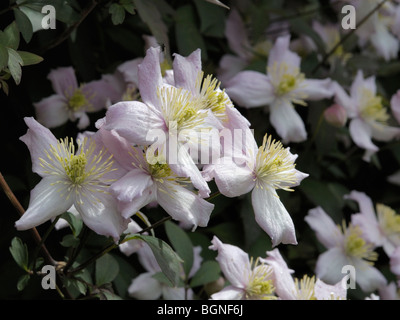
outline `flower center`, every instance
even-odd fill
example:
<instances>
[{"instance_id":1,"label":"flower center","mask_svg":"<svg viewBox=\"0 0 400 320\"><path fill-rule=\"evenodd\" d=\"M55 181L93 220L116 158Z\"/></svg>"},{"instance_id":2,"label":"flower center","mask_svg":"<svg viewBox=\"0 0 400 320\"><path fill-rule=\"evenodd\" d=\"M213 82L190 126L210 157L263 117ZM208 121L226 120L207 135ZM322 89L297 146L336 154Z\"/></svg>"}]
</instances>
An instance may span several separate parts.
<instances>
[{"instance_id":1,"label":"flower center","mask_svg":"<svg viewBox=\"0 0 400 320\"><path fill-rule=\"evenodd\" d=\"M256 163L255 176L259 179L276 189L282 189L288 191L294 191L287 186L292 185L296 182L295 167L294 161L295 157L291 157L288 149L284 148L281 142L271 141L271 136L264 135L263 143L258 150L256 158Z\"/></svg>"},{"instance_id":2,"label":"flower center","mask_svg":"<svg viewBox=\"0 0 400 320\"><path fill-rule=\"evenodd\" d=\"M81 89L76 89L71 97L69 98L68 103L68 109L74 112L79 111L82 107L90 105L86 97L82 92Z\"/></svg>"},{"instance_id":3,"label":"flower center","mask_svg":"<svg viewBox=\"0 0 400 320\"><path fill-rule=\"evenodd\" d=\"M378 257L377 253L373 251L374 248L372 244L367 243L362 237L362 231L359 226L355 226L350 224L346 230L344 225L343 227L345 239L344 242L344 248L346 255L357 258L367 260L371 264L373 264L373 261L376 261Z\"/></svg>"},{"instance_id":4,"label":"flower center","mask_svg":"<svg viewBox=\"0 0 400 320\"><path fill-rule=\"evenodd\" d=\"M273 285L272 278L271 279L272 273L271 269L267 266L263 264L259 264L259 259L257 259L253 265L253 259L251 259L250 262L252 269L252 271L249 277L249 281L247 286L245 295L247 299L268 299L266 300L277 299L273 294L275 289Z\"/></svg>"},{"instance_id":5,"label":"flower center","mask_svg":"<svg viewBox=\"0 0 400 320\"><path fill-rule=\"evenodd\" d=\"M391 208L385 205L381 204L376 204L378 218L380 225L385 232L385 233L390 234L396 233L400 235L400 215L396 214L396 212Z\"/></svg>"},{"instance_id":6,"label":"flower center","mask_svg":"<svg viewBox=\"0 0 400 320\"><path fill-rule=\"evenodd\" d=\"M298 300L316 300L314 288L315 286L315 278L314 276L310 278L310 277L306 275L305 274L301 280L295 278L296 296Z\"/></svg>"},{"instance_id":7,"label":"flower center","mask_svg":"<svg viewBox=\"0 0 400 320\"><path fill-rule=\"evenodd\" d=\"M164 178L168 177L172 175L172 171L167 163L160 163L156 162L158 163L151 165L150 163L149 166L150 174L156 179L162 180Z\"/></svg>"},{"instance_id":8,"label":"flower center","mask_svg":"<svg viewBox=\"0 0 400 320\"><path fill-rule=\"evenodd\" d=\"M382 98L373 94L369 89L363 88L361 94L361 110L360 112L362 117L368 119L373 120L384 123L388 122L389 116L386 109L382 103Z\"/></svg>"}]
</instances>

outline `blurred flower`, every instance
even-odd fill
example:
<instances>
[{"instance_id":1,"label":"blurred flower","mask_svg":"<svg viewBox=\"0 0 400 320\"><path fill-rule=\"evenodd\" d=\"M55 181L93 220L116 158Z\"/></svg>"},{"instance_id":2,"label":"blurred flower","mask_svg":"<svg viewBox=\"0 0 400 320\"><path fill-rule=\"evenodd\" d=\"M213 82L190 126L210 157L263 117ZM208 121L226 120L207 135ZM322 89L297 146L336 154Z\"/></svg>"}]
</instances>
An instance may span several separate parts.
<instances>
[{"instance_id":1,"label":"blurred flower","mask_svg":"<svg viewBox=\"0 0 400 320\"><path fill-rule=\"evenodd\" d=\"M390 116L387 110L384 106L381 97L377 95L377 90L374 76L365 79L363 75L363 71L359 70L350 88L350 95L335 81L332 86L335 93L335 102L345 108L350 121L349 127L351 138L357 146L366 150L363 159L370 162L370 157L380 149L372 142L372 137L378 141L389 141L400 136L400 128L387 125Z\"/></svg>"},{"instance_id":2,"label":"blurred flower","mask_svg":"<svg viewBox=\"0 0 400 320\"><path fill-rule=\"evenodd\" d=\"M347 114L345 109L341 106L337 104L333 104L324 111L324 117L327 122L332 125L336 127L342 127L346 124L347 120Z\"/></svg>"},{"instance_id":3,"label":"blurred flower","mask_svg":"<svg viewBox=\"0 0 400 320\"><path fill-rule=\"evenodd\" d=\"M258 148L256 142L252 134L249 129L245 135L246 143L243 145L239 145L240 150L232 156L227 154L214 164L206 166L204 170L204 174L208 180L214 178L220 192L227 197L236 197L252 191L252 203L256 221L265 232L271 237L273 246L283 243L297 244L293 222L289 214L280 200L276 190L281 189L288 191L292 191L291 187L297 186L308 174L303 173L295 169L295 161L297 156L290 153L289 148L283 148L282 144L265 135L262 145ZM241 160L240 164L235 163L235 158Z\"/></svg>"},{"instance_id":4,"label":"blurred flower","mask_svg":"<svg viewBox=\"0 0 400 320\"><path fill-rule=\"evenodd\" d=\"M270 118L270 122L284 142L301 142L306 140L307 134L303 120L295 110L293 104L307 105L305 100L318 100L331 97L333 93L330 86L332 80L328 79L321 80L317 79L306 79L304 74L300 70L300 65L301 59L297 54L289 50L290 36L283 36L278 38L270 52L268 59L267 75L261 73L256 71L242 71L225 83L226 91L229 96L240 105L244 107L249 108L269 105Z\"/></svg>"},{"instance_id":5,"label":"blurred flower","mask_svg":"<svg viewBox=\"0 0 400 320\"><path fill-rule=\"evenodd\" d=\"M329 285L317 278L304 275L302 279L294 278L292 275L294 271L289 269L285 261L280 253L279 249L275 249L267 252L267 258L261 260L273 268L273 282L276 289L276 293L280 299L285 300L339 300L337 299L346 300L347 292L341 281L334 285Z\"/></svg>"},{"instance_id":6,"label":"blurred flower","mask_svg":"<svg viewBox=\"0 0 400 320\"><path fill-rule=\"evenodd\" d=\"M371 200L365 193L356 191L351 191L350 195L346 195L346 198L356 201L358 204L360 209L360 213L352 214L351 219L353 225L358 225L361 229L363 233L363 237L369 242L374 244L376 246L382 246L388 257L392 254L396 247L400 246L400 215L396 214L396 212L388 206L378 203L375 211Z\"/></svg>"},{"instance_id":7,"label":"blurred flower","mask_svg":"<svg viewBox=\"0 0 400 320\"><path fill-rule=\"evenodd\" d=\"M120 235L126 228L128 222L119 213L115 200L109 192L109 185L121 176L122 172L115 166L111 155L100 142L97 135L89 136L78 142L78 148L76 152L73 139L57 140L51 132L32 118L24 118L28 128L28 132L20 138L27 146L31 154L33 172L37 173L42 179L31 192L29 207L21 218L14 224L18 230L26 230L39 225L67 211L74 205L84 223L90 228L99 234L113 237L115 241L119 240Z\"/></svg>"},{"instance_id":8,"label":"blurred flower","mask_svg":"<svg viewBox=\"0 0 400 320\"><path fill-rule=\"evenodd\" d=\"M153 253L148 245L144 244L137 252L140 263L146 271L133 279L131 284L128 289L128 292L131 297L141 300L156 300L161 297L165 300L178 300L193 299L193 291L189 288L187 289L183 287L171 287L163 282L156 279L154 275L162 271ZM200 267L202 260L200 255L201 247L197 246L193 248L194 260L192 268L188 276L190 278L197 272Z\"/></svg>"},{"instance_id":9,"label":"blurred flower","mask_svg":"<svg viewBox=\"0 0 400 320\"><path fill-rule=\"evenodd\" d=\"M219 292L212 294L211 300L240 300L277 299L274 295L274 287L272 281L272 269L264 263L258 257L255 261L249 258L248 254L238 247L228 244L223 244L215 235L212 240L212 244L209 248L218 252L216 260L219 264L224 275L230 284Z\"/></svg>"},{"instance_id":10,"label":"blurred flower","mask_svg":"<svg viewBox=\"0 0 400 320\"><path fill-rule=\"evenodd\" d=\"M51 70L48 77L52 84L55 94L41 100L34 105L38 122L49 128L57 127L69 121L78 121L77 125L78 129L84 129L89 126L90 122L87 113L96 112L107 107L109 103L118 101L120 97L118 90L107 79L102 79L79 85L76 78L74 69L71 67L61 67Z\"/></svg>"},{"instance_id":11,"label":"blurred flower","mask_svg":"<svg viewBox=\"0 0 400 320\"><path fill-rule=\"evenodd\" d=\"M325 211L320 207L309 210L305 220L316 233L317 238L328 250L320 255L317 260L315 270L317 277L329 284L336 284L343 278L342 267L349 265L355 268L356 279L354 279L363 291L370 292L383 286L386 285L386 280L379 270L372 266L377 259L378 255L374 250L374 245L362 237L363 235L361 228L352 224L342 227L335 225L333 221Z\"/></svg>"}]
</instances>

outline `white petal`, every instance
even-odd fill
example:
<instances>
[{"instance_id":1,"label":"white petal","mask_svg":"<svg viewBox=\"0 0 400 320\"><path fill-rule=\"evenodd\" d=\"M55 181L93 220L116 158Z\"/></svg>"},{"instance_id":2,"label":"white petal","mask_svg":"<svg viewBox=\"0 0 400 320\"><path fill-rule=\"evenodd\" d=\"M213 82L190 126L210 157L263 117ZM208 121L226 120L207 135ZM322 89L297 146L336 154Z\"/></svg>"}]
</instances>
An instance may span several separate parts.
<instances>
[{"instance_id":1,"label":"white petal","mask_svg":"<svg viewBox=\"0 0 400 320\"><path fill-rule=\"evenodd\" d=\"M346 288L342 283L341 281L334 285L329 285L317 278L314 288L315 296L318 300L338 300L336 299L346 300L347 296L347 292Z\"/></svg>"},{"instance_id":2,"label":"white petal","mask_svg":"<svg viewBox=\"0 0 400 320\"><path fill-rule=\"evenodd\" d=\"M353 260L354 267L356 268L356 282L364 292L371 292L377 289L386 285L387 284L387 280L379 270L369 264L363 260L359 259L356 261Z\"/></svg>"},{"instance_id":3,"label":"white petal","mask_svg":"<svg viewBox=\"0 0 400 320\"><path fill-rule=\"evenodd\" d=\"M201 71L201 51L202 50L198 49L193 52L187 57L184 57L178 54L174 54L173 68L174 72L175 86L179 87L184 88L193 93L195 93L196 86L196 82Z\"/></svg>"},{"instance_id":4,"label":"white petal","mask_svg":"<svg viewBox=\"0 0 400 320\"><path fill-rule=\"evenodd\" d=\"M210 299L213 300L240 300L243 298L243 294L244 294L243 290L237 288L233 286L228 286L226 287L220 291L211 295Z\"/></svg>"},{"instance_id":5,"label":"white petal","mask_svg":"<svg viewBox=\"0 0 400 320\"><path fill-rule=\"evenodd\" d=\"M319 255L315 268L315 272L318 278L327 283L332 285L336 284L343 279L344 275L342 271L343 266L352 264L346 257L341 248L337 247L334 247ZM358 277L358 273L356 276Z\"/></svg>"},{"instance_id":6,"label":"white petal","mask_svg":"<svg viewBox=\"0 0 400 320\"><path fill-rule=\"evenodd\" d=\"M334 93L332 89L331 84L332 84L330 79L305 79L301 84L300 88L293 91L292 90L292 94L296 95L298 91L299 96L303 95L307 96L303 100L319 100L332 97L333 93Z\"/></svg>"},{"instance_id":7,"label":"white petal","mask_svg":"<svg viewBox=\"0 0 400 320\"><path fill-rule=\"evenodd\" d=\"M398 127L394 127L382 124L382 123L377 122L373 122L372 124L371 122L371 133L372 137L378 141L382 141L387 142L400 137L400 128Z\"/></svg>"},{"instance_id":8,"label":"white petal","mask_svg":"<svg viewBox=\"0 0 400 320\"><path fill-rule=\"evenodd\" d=\"M146 190L152 186L153 182L150 175L146 172L140 169L133 169L117 181L113 183L110 187L110 191L119 201L128 202L132 201L134 198L141 197Z\"/></svg>"},{"instance_id":9,"label":"white petal","mask_svg":"<svg viewBox=\"0 0 400 320\"><path fill-rule=\"evenodd\" d=\"M43 99L36 103L34 105L36 113L36 117L39 122L48 128L52 128L57 127L67 122L69 118L67 106L66 107L67 102L65 97L61 95L56 94Z\"/></svg>"},{"instance_id":10,"label":"white petal","mask_svg":"<svg viewBox=\"0 0 400 320\"><path fill-rule=\"evenodd\" d=\"M275 190L264 184L262 185L257 185L252 192L252 203L256 220L259 225L271 238L273 247L280 243L289 244L297 244L297 243L294 225L292 219L284 206L280 200Z\"/></svg>"},{"instance_id":11,"label":"white petal","mask_svg":"<svg viewBox=\"0 0 400 320\"><path fill-rule=\"evenodd\" d=\"M136 299L143 300L157 300L161 296L162 290L162 286L160 282L152 277L154 273L146 272L148 273L143 273L136 277L132 282L128 289L128 292L130 296Z\"/></svg>"},{"instance_id":12,"label":"white petal","mask_svg":"<svg viewBox=\"0 0 400 320\"><path fill-rule=\"evenodd\" d=\"M28 208L21 218L14 224L18 230L26 230L37 226L67 211L73 205L73 197L66 199L63 195L65 187L63 184L56 184L60 177L45 177L32 189ZM63 186L61 191L59 186Z\"/></svg>"},{"instance_id":13,"label":"white petal","mask_svg":"<svg viewBox=\"0 0 400 320\"><path fill-rule=\"evenodd\" d=\"M350 123L349 128L352 139L357 146L373 153L377 152L379 149L377 146L373 144L371 139L372 133L371 128L369 127L367 123L366 123L360 119L353 119Z\"/></svg>"}]
</instances>

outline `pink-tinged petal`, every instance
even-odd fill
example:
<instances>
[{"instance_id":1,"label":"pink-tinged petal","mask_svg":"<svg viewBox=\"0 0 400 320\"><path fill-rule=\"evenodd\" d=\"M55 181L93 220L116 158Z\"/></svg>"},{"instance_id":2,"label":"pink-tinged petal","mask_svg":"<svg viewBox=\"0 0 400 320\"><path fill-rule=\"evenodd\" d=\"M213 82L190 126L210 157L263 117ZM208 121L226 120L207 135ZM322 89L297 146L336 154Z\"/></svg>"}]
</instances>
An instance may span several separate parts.
<instances>
[{"instance_id":1,"label":"pink-tinged petal","mask_svg":"<svg viewBox=\"0 0 400 320\"><path fill-rule=\"evenodd\" d=\"M376 94L376 87L375 78L374 76L364 79L363 71L359 69L354 80L350 88L350 93L352 100L359 104L362 98L363 93L363 89L366 89L372 92L372 94Z\"/></svg>"},{"instance_id":2,"label":"pink-tinged petal","mask_svg":"<svg viewBox=\"0 0 400 320\"><path fill-rule=\"evenodd\" d=\"M394 116L398 123L400 123L400 90L399 90L391 97L390 104L391 110ZM399 11L400 13L400 10Z\"/></svg>"},{"instance_id":3,"label":"pink-tinged petal","mask_svg":"<svg viewBox=\"0 0 400 320\"><path fill-rule=\"evenodd\" d=\"M251 124L250 123L247 118L242 115L235 107L231 106L227 106L225 110L225 113L227 117L227 121L223 124L225 128L231 129L232 130L236 129L243 130L243 131L248 130Z\"/></svg>"},{"instance_id":4,"label":"pink-tinged petal","mask_svg":"<svg viewBox=\"0 0 400 320\"><path fill-rule=\"evenodd\" d=\"M221 270L226 278L231 284L233 286L240 289L244 289L247 287L251 271L251 267L248 254L238 247L233 245L227 244L222 243L215 235L212 240L212 245L208 248L218 252L216 259L220 266Z\"/></svg>"},{"instance_id":5,"label":"pink-tinged petal","mask_svg":"<svg viewBox=\"0 0 400 320\"><path fill-rule=\"evenodd\" d=\"M337 283L342 280L346 273L342 273L342 268L347 265L352 265L352 261L347 259L344 253L340 247L334 247L319 255L316 265L315 270L316 276L320 279L326 283L333 285ZM358 279L358 272L357 277Z\"/></svg>"},{"instance_id":6,"label":"pink-tinged petal","mask_svg":"<svg viewBox=\"0 0 400 320\"><path fill-rule=\"evenodd\" d=\"M141 240L137 239L134 239L127 241L120 244L119 247L120 251L127 256L129 256L138 251L144 246L144 242ZM134 235L135 234L142 230L142 229L134 220L130 220L130 221L127 228L124 233L128 234L128 236Z\"/></svg>"},{"instance_id":7,"label":"pink-tinged petal","mask_svg":"<svg viewBox=\"0 0 400 320\"><path fill-rule=\"evenodd\" d=\"M370 126L362 120L357 118L352 120L351 121L349 127L350 134L352 138L352 139L357 146L371 152L372 154L380 150L379 149L375 144L374 145L371 139L372 134L372 130Z\"/></svg>"},{"instance_id":8,"label":"pink-tinged petal","mask_svg":"<svg viewBox=\"0 0 400 320\"><path fill-rule=\"evenodd\" d=\"M244 24L242 19L239 13L236 9L232 9L229 14L226 21L225 31L225 35L229 46L232 51L241 58L248 61L252 57L251 46L249 42L249 38Z\"/></svg>"},{"instance_id":9,"label":"pink-tinged petal","mask_svg":"<svg viewBox=\"0 0 400 320\"><path fill-rule=\"evenodd\" d=\"M270 121L272 125L285 143L292 142L304 142L307 138L307 134L304 123L302 119L295 109L293 105L288 100L284 99L279 99L270 105Z\"/></svg>"},{"instance_id":10,"label":"pink-tinged petal","mask_svg":"<svg viewBox=\"0 0 400 320\"><path fill-rule=\"evenodd\" d=\"M332 83L330 79L306 79L302 82L300 87L292 92L295 96L298 91L299 96L305 95L305 100L319 100L328 98L332 97L334 93L332 89Z\"/></svg>"},{"instance_id":11,"label":"pink-tinged petal","mask_svg":"<svg viewBox=\"0 0 400 320\"><path fill-rule=\"evenodd\" d=\"M81 86L81 90L84 95L88 101L89 105L85 111L88 112L96 112L103 109L107 108L110 103L120 101L121 96L121 92L114 87L110 82L103 78L103 79L92 81Z\"/></svg>"},{"instance_id":12,"label":"pink-tinged petal","mask_svg":"<svg viewBox=\"0 0 400 320\"><path fill-rule=\"evenodd\" d=\"M272 267L273 271L273 280L276 292L279 298L283 300L296 300L295 292L296 293L295 283L292 276L293 270L289 269L285 261L277 248L273 250L267 252L267 258L262 260Z\"/></svg>"},{"instance_id":13,"label":"pink-tinged petal","mask_svg":"<svg viewBox=\"0 0 400 320\"><path fill-rule=\"evenodd\" d=\"M37 226L67 211L72 206L74 198L73 197L67 198L62 196L66 190L62 190L62 184L56 184L60 177L54 177L50 176L42 179L32 190L30 194L30 199L28 208L19 220L15 224L16 230L26 230Z\"/></svg>"},{"instance_id":14,"label":"pink-tinged petal","mask_svg":"<svg viewBox=\"0 0 400 320\"><path fill-rule=\"evenodd\" d=\"M336 284L332 285L327 284L322 281L319 279L317 279L314 288L315 297L319 300L346 300L347 298L347 291L345 285L344 287L341 281Z\"/></svg>"},{"instance_id":15,"label":"pink-tinged petal","mask_svg":"<svg viewBox=\"0 0 400 320\"><path fill-rule=\"evenodd\" d=\"M285 63L289 67L288 71L290 71L300 67L301 60L300 56L296 53L289 50L290 40L290 35L285 35L277 38L272 49L270 50L268 60L268 68L272 68L274 64L280 65L281 63Z\"/></svg>"},{"instance_id":16,"label":"pink-tinged petal","mask_svg":"<svg viewBox=\"0 0 400 320\"><path fill-rule=\"evenodd\" d=\"M225 54L227 55L223 55L219 62L219 66L217 70L217 77L221 82L223 87L225 87L227 82L246 67L248 64L248 62L239 57L231 55L232 54Z\"/></svg>"},{"instance_id":17,"label":"pink-tinged petal","mask_svg":"<svg viewBox=\"0 0 400 320\"><path fill-rule=\"evenodd\" d=\"M134 144L143 145L149 145L154 142L155 138L151 134L151 130L158 129L162 129L164 124L163 120L154 113L149 107L142 103L137 101L131 101L129 102L120 102L110 107L109 108L106 114L106 123L103 127L108 130L115 130L118 134Z\"/></svg>"},{"instance_id":18,"label":"pink-tinged petal","mask_svg":"<svg viewBox=\"0 0 400 320\"><path fill-rule=\"evenodd\" d=\"M53 89L57 94L62 95L67 97L73 94L73 93L78 87L76 76L73 67L60 67L55 69L51 70L47 77L51 81Z\"/></svg>"},{"instance_id":19,"label":"pink-tinged petal","mask_svg":"<svg viewBox=\"0 0 400 320\"><path fill-rule=\"evenodd\" d=\"M378 122L374 122L370 124L372 138L376 139L378 141L388 142L396 138L400 138L400 127L394 127L382 124Z\"/></svg>"},{"instance_id":20,"label":"pink-tinged petal","mask_svg":"<svg viewBox=\"0 0 400 320\"><path fill-rule=\"evenodd\" d=\"M316 207L316 208L309 210L308 215L304 218L310 227L316 234L317 239L328 249L334 247L343 240L343 236L341 232L330 216L320 207Z\"/></svg>"},{"instance_id":21,"label":"pink-tinged petal","mask_svg":"<svg viewBox=\"0 0 400 320\"><path fill-rule=\"evenodd\" d=\"M197 49L188 56L184 57L178 54L174 54L173 69L174 78L176 87L183 88L195 94L196 84L202 67L201 58L201 50Z\"/></svg>"},{"instance_id":22,"label":"pink-tinged petal","mask_svg":"<svg viewBox=\"0 0 400 320\"><path fill-rule=\"evenodd\" d=\"M376 31L371 35L370 39L371 43L381 57L383 57L385 61L389 61L396 58L399 50L399 40L393 35L389 31L382 23L376 23Z\"/></svg>"},{"instance_id":23,"label":"pink-tinged petal","mask_svg":"<svg viewBox=\"0 0 400 320\"><path fill-rule=\"evenodd\" d=\"M244 294L243 290L242 290L230 285L224 288L220 291L211 295L210 299L213 300L242 300Z\"/></svg>"},{"instance_id":24,"label":"pink-tinged petal","mask_svg":"<svg viewBox=\"0 0 400 320\"><path fill-rule=\"evenodd\" d=\"M45 127L39 123L32 117L25 117L24 120L28 127L27 133L19 138L27 145L31 155L32 167L32 171L38 174L42 177L46 175L43 168L40 164L40 158L45 159L47 158L46 151L48 152L50 150L50 146L57 146L57 140L49 129Z\"/></svg>"},{"instance_id":25,"label":"pink-tinged petal","mask_svg":"<svg viewBox=\"0 0 400 320\"><path fill-rule=\"evenodd\" d=\"M392 282L386 286L382 287L378 289L379 296L381 300L398 300L399 298L397 292L397 287L395 282Z\"/></svg>"},{"instance_id":26,"label":"pink-tinged petal","mask_svg":"<svg viewBox=\"0 0 400 320\"><path fill-rule=\"evenodd\" d=\"M239 105L247 108L263 106L271 103L274 100L273 87L269 79L266 75L256 71L241 71L230 80L225 83L226 91L230 98Z\"/></svg>"},{"instance_id":27,"label":"pink-tinged petal","mask_svg":"<svg viewBox=\"0 0 400 320\"><path fill-rule=\"evenodd\" d=\"M79 112L79 114L75 114L76 118L78 119L77 128L80 130L82 130L88 127L90 123L90 120L88 116L85 112Z\"/></svg>"},{"instance_id":28,"label":"pink-tinged petal","mask_svg":"<svg viewBox=\"0 0 400 320\"><path fill-rule=\"evenodd\" d=\"M140 300L156 300L160 298L162 291L162 284L152 276L155 274L151 272L147 272L141 274L134 279L128 289L129 295L134 298Z\"/></svg>"},{"instance_id":29,"label":"pink-tinged petal","mask_svg":"<svg viewBox=\"0 0 400 320\"><path fill-rule=\"evenodd\" d=\"M387 177L387 181L393 184L400 186L400 170L392 174Z\"/></svg>"},{"instance_id":30,"label":"pink-tinged petal","mask_svg":"<svg viewBox=\"0 0 400 320\"><path fill-rule=\"evenodd\" d=\"M141 197L145 191L153 185L152 177L146 172L140 169L133 169L110 186L110 192L115 196L118 201L129 202L133 200L134 198Z\"/></svg>"},{"instance_id":31,"label":"pink-tinged petal","mask_svg":"<svg viewBox=\"0 0 400 320\"><path fill-rule=\"evenodd\" d=\"M60 126L68 121L69 116L67 106L66 107L67 102L65 97L61 95L55 94L43 99L39 102L32 104L34 105L37 121L42 124L48 128L54 128Z\"/></svg>"},{"instance_id":32,"label":"pink-tinged petal","mask_svg":"<svg viewBox=\"0 0 400 320\"><path fill-rule=\"evenodd\" d=\"M117 67L117 70L122 73L125 82L133 84L134 84L137 88L139 84L138 75L138 65L139 65L143 62L143 58L135 58L137 59L130 60L123 63Z\"/></svg>"},{"instance_id":33,"label":"pink-tinged petal","mask_svg":"<svg viewBox=\"0 0 400 320\"><path fill-rule=\"evenodd\" d=\"M193 185L198 191L200 196L204 198L209 196L211 191L206 181L202 175L199 169L194 162L185 146L178 146L179 149L177 157L177 163L172 163L174 162L167 161L171 169L180 177L189 177Z\"/></svg>"},{"instance_id":34,"label":"pink-tinged petal","mask_svg":"<svg viewBox=\"0 0 400 320\"><path fill-rule=\"evenodd\" d=\"M89 227L92 230L101 235L113 237L114 241L118 241L122 233L126 230L129 220L122 217L120 212L118 211L116 202L114 198L111 194L99 192L92 194L88 191L86 191L86 197L83 197L83 203L77 202L75 204L76 209L80 214L85 225Z\"/></svg>"},{"instance_id":35,"label":"pink-tinged petal","mask_svg":"<svg viewBox=\"0 0 400 320\"><path fill-rule=\"evenodd\" d=\"M160 54L161 50L160 47L156 48L151 47L147 50L146 55L141 64L138 65L138 71L139 89L143 103L150 104L157 108L159 107L159 99L157 94L158 90L157 88L162 86L163 84L160 65Z\"/></svg>"},{"instance_id":36,"label":"pink-tinged petal","mask_svg":"<svg viewBox=\"0 0 400 320\"><path fill-rule=\"evenodd\" d=\"M383 286L387 285L387 281L385 277L378 269L374 267L365 260L358 259L353 262L356 272L356 282L364 292L371 292Z\"/></svg>"},{"instance_id":37,"label":"pink-tinged petal","mask_svg":"<svg viewBox=\"0 0 400 320\"><path fill-rule=\"evenodd\" d=\"M188 278L192 278L197 272L200 268L203 261L203 258L201 257L202 247L200 246L197 246L193 247L193 262L192 267L188 275Z\"/></svg>"},{"instance_id":38,"label":"pink-tinged petal","mask_svg":"<svg viewBox=\"0 0 400 320\"><path fill-rule=\"evenodd\" d=\"M343 88L341 85L340 85L335 81L333 81L331 85L332 89L334 93L334 99L335 103L341 106L346 110L348 117L352 118L356 116L357 114L356 105L351 98Z\"/></svg>"},{"instance_id":39,"label":"pink-tinged petal","mask_svg":"<svg viewBox=\"0 0 400 320\"><path fill-rule=\"evenodd\" d=\"M131 201L119 201L118 204L118 208L124 218L128 218L135 214L141 209L156 199L156 186L154 185L143 191L142 196L138 197L136 197Z\"/></svg>"},{"instance_id":40,"label":"pink-tinged petal","mask_svg":"<svg viewBox=\"0 0 400 320\"><path fill-rule=\"evenodd\" d=\"M372 243L377 246L381 246L383 244L384 240L383 234L381 233L379 225L376 219L377 218L372 219L362 213L358 213L360 214L352 214L351 218L352 224L359 226L361 229L363 234L363 238L369 242Z\"/></svg>"},{"instance_id":41,"label":"pink-tinged petal","mask_svg":"<svg viewBox=\"0 0 400 320\"><path fill-rule=\"evenodd\" d=\"M398 277L400 277L400 246L394 250L390 256L390 271Z\"/></svg>"},{"instance_id":42,"label":"pink-tinged petal","mask_svg":"<svg viewBox=\"0 0 400 320\"><path fill-rule=\"evenodd\" d=\"M189 190L183 187L168 181L164 180L163 183L157 181L157 200L160 206L175 220L182 222L185 227L192 227L194 231L197 226L203 227L207 226L211 213L214 208L214 205L208 202Z\"/></svg>"},{"instance_id":43,"label":"pink-tinged petal","mask_svg":"<svg viewBox=\"0 0 400 320\"><path fill-rule=\"evenodd\" d=\"M252 203L256 220L259 226L271 237L272 245L274 247L281 243L288 244L297 244L297 243L294 225L292 219L276 193L276 190L264 184L262 185L257 185L252 192Z\"/></svg>"},{"instance_id":44,"label":"pink-tinged petal","mask_svg":"<svg viewBox=\"0 0 400 320\"><path fill-rule=\"evenodd\" d=\"M144 242L144 244L142 248L138 251L138 258L141 264L144 268L147 271L153 273L153 274L161 271L161 269L155 257L153 252L147 243Z\"/></svg>"},{"instance_id":45,"label":"pink-tinged petal","mask_svg":"<svg viewBox=\"0 0 400 320\"><path fill-rule=\"evenodd\" d=\"M347 113L345 108L340 105L336 103L331 105L331 106L324 110L324 113L323 113L325 121L331 125L338 128L344 127L347 121Z\"/></svg>"},{"instance_id":46,"label":"pink-tinged petal","mask_svg":"<svg viewBox=\"0 0 400 320\"><path fill-rule=\"evenodd\" d=\"M350 199L356 201L358 204L360 212L364 215L368 217L368 220L369 218L371 222L377 220L373 203L370 197L369 197L363 192L361 192L354 190L344 197L346 199Z\"/></svg>"},{"instance_id":47,"label":"pink-tinged petal","mask_svg":"<svg viewBox=\"0 0 400 320\"><path fill-rule=\"evenodd\" d=\"M255 186L254 177L252 172L247 166L241 167L232 162L231 158L221 158L218 164L212 164L208 167L206 172L210 172L210 176L214 178L220 193L228 197L237 197L241 195L246 194L252 190Z\"/></svg>"}]
</instances>

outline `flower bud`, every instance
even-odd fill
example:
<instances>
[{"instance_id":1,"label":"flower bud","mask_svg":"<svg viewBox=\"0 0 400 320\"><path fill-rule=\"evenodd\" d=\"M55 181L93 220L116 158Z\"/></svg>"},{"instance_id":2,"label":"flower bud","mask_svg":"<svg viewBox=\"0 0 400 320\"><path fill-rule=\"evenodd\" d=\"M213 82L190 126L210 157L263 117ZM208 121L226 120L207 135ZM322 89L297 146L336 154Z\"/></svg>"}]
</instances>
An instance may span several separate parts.
<instances>
[{"instance_id":1,"label":"flower bud","mask_svg":"<svg viewBox=\"0 0 400 320\"><path fill-rule=\"evenodd\" d=\"M327 122L332 125L336 127L343 127L345 124L347 120L347 114L345 108L338 104L333 104L324 111L324 117Z\"/></svg>"}]
</instances>

